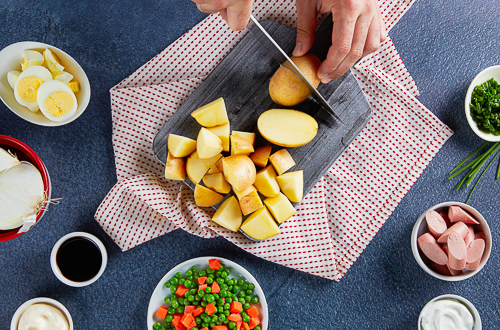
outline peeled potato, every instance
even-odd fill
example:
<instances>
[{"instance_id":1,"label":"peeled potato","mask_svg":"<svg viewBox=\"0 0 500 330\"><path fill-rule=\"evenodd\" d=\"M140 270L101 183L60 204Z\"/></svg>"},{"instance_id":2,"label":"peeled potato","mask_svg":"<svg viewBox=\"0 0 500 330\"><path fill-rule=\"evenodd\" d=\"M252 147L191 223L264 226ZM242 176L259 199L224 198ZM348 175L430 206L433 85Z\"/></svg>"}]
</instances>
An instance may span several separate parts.
<instances>
[{"instance_id":1,"label":"peeled potato","mask_svg":"<svg viewBox=\"0 0 500 330\"><path fill-rule=\"evenodd\" d=\"M294 106L306 100L311 94L309 87L298 77L291 71L282 65L271 78L269 86L269 93L274 102L283 106ZM319 85L320 81L317 75L318 69L321 63L319 59L314 55L309 53L300 57L292 57L291 59L309 81L316 89Z\"/></svg>"},{"instance_id":2,"label":"peeled potato","mask_svg":"<svg viewBox=\"0 0 500 330\"><path fill-rule=\"evenodd\" d=\"M314 118L309 115L299 111L284 109L272 109L260 114L258 121L258 129L261 135L268 141L280 146L287 147L298 147L306 144L313 140L317 133L318 129L318 124Z\"/></svg>"}]
</instances>

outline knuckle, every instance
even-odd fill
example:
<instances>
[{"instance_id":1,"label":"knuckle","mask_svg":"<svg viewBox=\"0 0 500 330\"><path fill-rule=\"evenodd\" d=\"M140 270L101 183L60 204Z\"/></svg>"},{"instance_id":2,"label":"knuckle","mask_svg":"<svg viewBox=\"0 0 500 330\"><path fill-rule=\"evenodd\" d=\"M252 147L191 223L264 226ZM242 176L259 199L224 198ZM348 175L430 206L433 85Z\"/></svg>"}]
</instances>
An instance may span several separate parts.
<instances>
[{"instance_id":1,"label":"knuckle","mask_svg":"<svg viewBox=\"0 0 500 330\"><path fill-rule=\"evenodd\" d=\"M365 52L368 53L373 53L377 51L380 47L380 43L375 41L373 42L368 42L365 46Z\"/></svg>"},{"instance_id":2,"label":"knuckle","mask_svg":"<svg viewBox=\"0 0 500 330\"><path fill-rule=\"evenodd\" d=\"M341 44L337 49L338 53L339 53L344 56L347 56L351 51L351 45L349 44Z\"/></svg>"},{"instance_id":3,"label":"knuckle","mask_svg":"<svg viewBox=\"0 0 500 330\"><path fill-rule=\"evenodd\" d=\"M350 53L349 52L350 57L356 60L360 59L363 53L363 49L359 48L356 48L352 49Z\"/></svg>"}]
</instances>

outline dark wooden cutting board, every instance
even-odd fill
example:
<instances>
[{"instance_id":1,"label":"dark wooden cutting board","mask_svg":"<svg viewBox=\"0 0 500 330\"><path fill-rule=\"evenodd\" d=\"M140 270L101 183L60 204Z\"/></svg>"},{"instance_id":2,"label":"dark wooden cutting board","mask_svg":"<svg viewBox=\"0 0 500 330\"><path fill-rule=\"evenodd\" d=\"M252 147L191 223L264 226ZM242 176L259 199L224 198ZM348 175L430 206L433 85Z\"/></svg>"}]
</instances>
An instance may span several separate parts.
<instances>
[{"instance_id":1,"label":"dark wooden cutting board","mask_svg":"<svg viewBox=\"0 0 500 330\"><path fill-rule=\"evenodd\" d=\"M224 98L232 130L256 133L255 147L272 144L261 137L257 128L257 120L260 114L272 108L284 108L273 102L269 95L268 89L270 78L280 65L266 52L266 49L248 32L235 47L189 97L158 132L153 143L154 154L165 165L167 156L167 141L169 133L185 136L196 140L201 127L190 114L198 108L220 97ZM340 118L341 122L337 121L318 105L311 97L293 109L302 111L312 116L317 120L319 127L316 137L304 147L287 148L297 165L290 170L304 170L304 197L366 125L371 117L371 109L350 70L340 78L325 85L321 84L318 89ZM265 20L260 22L287 54L291 54L295 45L296 30L274 21ZM329 16L319 27L314 45L311 51L323 61L331 44L332 21ZM186 177L185 183L194 190L195 184ZM273 152L283 148L273 144Z\"/></svg>"}]
</instances>

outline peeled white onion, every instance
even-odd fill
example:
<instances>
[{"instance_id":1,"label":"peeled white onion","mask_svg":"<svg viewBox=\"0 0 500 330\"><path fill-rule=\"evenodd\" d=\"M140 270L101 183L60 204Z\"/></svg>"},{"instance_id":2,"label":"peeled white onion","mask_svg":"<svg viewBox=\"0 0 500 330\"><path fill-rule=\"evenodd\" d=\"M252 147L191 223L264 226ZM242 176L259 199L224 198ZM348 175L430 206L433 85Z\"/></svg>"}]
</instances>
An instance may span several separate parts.
<instances>
[{"instance_id":1,"label":"peeled white onion","mask_svg":"<svg viewBox=\"0 0 500 330\"><path fill-rule=\"evenodd\" d=\"M10 230L21 226L26 217L39 211L40 207L44 200L44 189L42 177L38 169L31 164L26 162L22 162L17 165L10 168L0 173L0 230Z\"/></svg>"},{"instance_id":2,"label":"peeled white onion","mask_svg":"<svg viewBox=\"0 0 500 330\"><path fill-rule=\"evenodd\" d=\"M0 149L0 172L1 172L12 167L17 165L20 163L18 159L5 150L1 148Z\"/></svg>"}]
</instances>

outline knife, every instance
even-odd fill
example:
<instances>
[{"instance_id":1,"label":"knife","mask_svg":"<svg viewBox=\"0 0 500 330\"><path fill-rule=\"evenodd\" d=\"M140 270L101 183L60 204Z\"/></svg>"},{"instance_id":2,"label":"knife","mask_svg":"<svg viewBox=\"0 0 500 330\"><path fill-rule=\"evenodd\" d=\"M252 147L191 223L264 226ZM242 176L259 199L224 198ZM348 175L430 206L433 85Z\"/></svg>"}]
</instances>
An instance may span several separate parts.
<instances>
[{"instance_id":1,"label":"knife","mask_svg":"<svg viewBox=\"0 0 500 330\"><path fill-rule=\"evenodd\" d=\"M291 71L305 83L309 88L314 98L320 105L320 106L335 118L342 122L339 117L323 97L304 75L300 70L262 26L252 14L250 20L246 28L270 53L271 55L280 65L285 67Z\"/></svg>"}]
</instances>

